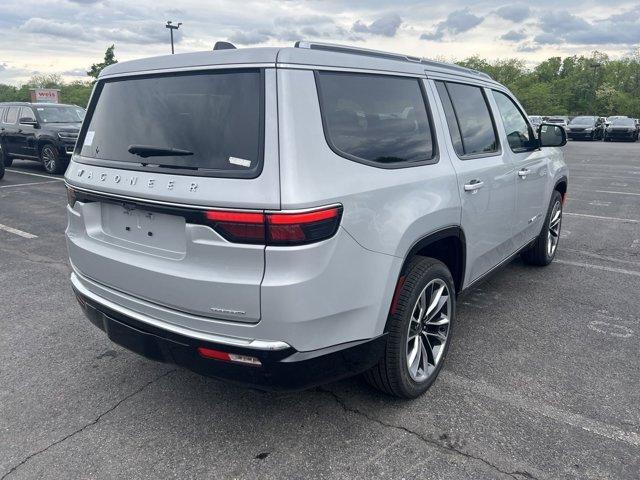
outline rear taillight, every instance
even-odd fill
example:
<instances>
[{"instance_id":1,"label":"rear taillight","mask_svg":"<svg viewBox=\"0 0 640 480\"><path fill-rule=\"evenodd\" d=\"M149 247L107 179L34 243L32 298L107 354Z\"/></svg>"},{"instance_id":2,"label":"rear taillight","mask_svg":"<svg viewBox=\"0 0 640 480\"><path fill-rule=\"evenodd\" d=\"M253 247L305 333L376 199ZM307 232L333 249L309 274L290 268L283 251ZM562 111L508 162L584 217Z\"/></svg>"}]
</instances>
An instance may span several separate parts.
<instances>
[{"instance_id":1,"label":"rear taillight","mask_svg":"<svg viewBox=\"0 0 640 480\"><path fill-rule=\"evenodd\" d=\"M300 245L317 242L331 237L335 234L339 226L342 213L342 206L333 206L306 212L271 212L267 213L253 212L238 212L215 210L205 212L205 217L210 226L227 240L238 243L264 244L272 246L285 246Z\"/></svg>"},{"instance_id":2,"label":"rear taillight","mask_svg":"<svg viewBox=\"0 0 640 480\"><path fill-rule=\"evenodd\" d=\"M67 197L69 206L73 207L75 204L77 199L76 197L76 193L74 189L68 186L67 187Z\"/></svg>"},{"instance_id":3,"label":"rear taillight","mask_svg":"<svg viewBox=\"0 0 640 480\"><path fill-rule=\"evenodd\" d=\"M225 238L230 241L240 243L263 244L265 240L265 215L260 212L245 212L215 211L205 211L205 217L212 227Z\"/></svg>"}]
</instances>

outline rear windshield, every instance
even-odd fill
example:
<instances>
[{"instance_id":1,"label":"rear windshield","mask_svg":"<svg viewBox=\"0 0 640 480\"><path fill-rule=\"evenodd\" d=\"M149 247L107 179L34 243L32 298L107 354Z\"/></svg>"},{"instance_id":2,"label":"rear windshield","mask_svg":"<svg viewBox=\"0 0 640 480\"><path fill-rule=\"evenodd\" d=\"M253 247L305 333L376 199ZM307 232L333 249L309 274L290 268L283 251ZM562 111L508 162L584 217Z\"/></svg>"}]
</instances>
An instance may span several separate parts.
<instances>
[{"instance_id":1,"label":"rear windshield","mask_svg":"<svg viewBox=\"0 0 640 480\"><path fill-rule=\"evenodd\" d=\"M254 69L140 77L105 81L98 85L97 95L84 136L80 139L81 155L98 160L102 163L119 162L123 168L144 169L170 169L175 173L242 178L254 178L260 173L262 162L263 136L263 77L260 70Z\"/></svg>"}]
</instances>

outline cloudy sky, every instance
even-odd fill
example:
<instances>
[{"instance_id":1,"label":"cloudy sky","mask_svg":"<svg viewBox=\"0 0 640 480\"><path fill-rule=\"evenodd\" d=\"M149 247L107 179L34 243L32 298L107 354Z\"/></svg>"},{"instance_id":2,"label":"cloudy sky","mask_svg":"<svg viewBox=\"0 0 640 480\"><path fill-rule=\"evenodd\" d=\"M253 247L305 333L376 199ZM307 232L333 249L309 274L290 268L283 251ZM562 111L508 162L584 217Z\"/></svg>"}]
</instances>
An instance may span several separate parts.
<instances>
[{"instance_id":1,"label":"cloudy sky","mask_svg":"<svg viewBox=\"0 0 640 480\"><path fill-rule=\"evenodd\" d=\"M217 40L228 40L239 46L289 45L299 39L344 43L432 58L458 59L477 54L489 59L519 57L532 64L553 55L563 56L600 50L616 57L627 55L640 45L640 5L638 0L539 0L535 2L499 0L420 0L391 1L373 0L209 0L205 1L127 0L1 0L0 5L0 83L20 84L35 73L60 73L68 80L87 78L85 72L92 63L100 61L107 46L115 42L117 59L124 60L169 53L169 33L164 27L165 20L183 21L176 43L176 53L210 49Z\"/></svg>"}]
</instances>

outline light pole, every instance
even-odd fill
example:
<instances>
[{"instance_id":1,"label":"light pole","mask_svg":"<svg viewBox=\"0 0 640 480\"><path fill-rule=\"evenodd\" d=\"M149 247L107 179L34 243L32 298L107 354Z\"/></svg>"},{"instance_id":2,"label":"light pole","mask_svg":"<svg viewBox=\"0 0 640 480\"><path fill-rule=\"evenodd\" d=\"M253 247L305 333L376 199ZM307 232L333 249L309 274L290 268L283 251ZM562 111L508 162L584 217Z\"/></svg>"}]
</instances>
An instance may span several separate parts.
<instances>
[{"instance_id":1,"label":"light pole","mask_svg":"<svg viewBox=\"0 0 640 480\"><path fill-rule=\"evenodd\" d=\"M179 28L182 24L182 22L177 23L177 25L173 25L172 21L168 20L165 26L165 27L169 29L170 30L171 46L171 53L174 54L174 38L173 31L179 29Z\"/></svg>"}]
</instances>

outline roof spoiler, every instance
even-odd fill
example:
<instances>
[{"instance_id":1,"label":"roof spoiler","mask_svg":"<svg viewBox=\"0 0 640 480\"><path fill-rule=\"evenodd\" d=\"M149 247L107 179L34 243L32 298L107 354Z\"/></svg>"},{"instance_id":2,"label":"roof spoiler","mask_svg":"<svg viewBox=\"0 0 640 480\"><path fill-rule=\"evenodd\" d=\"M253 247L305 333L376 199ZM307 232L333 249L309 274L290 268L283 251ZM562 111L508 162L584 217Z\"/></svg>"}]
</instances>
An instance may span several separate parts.
<instances>
[{"instance_id":1,"label":"roof spoiler","mask_svg":"<svg viewBox=\"0 0 640 480\"><path fill-rule=\"evenodd\" d=\"M220 50L236 49L236 47L231 43L223 41L217 41L214 46L213 51Z\"/></svg>"}]
</instances>

